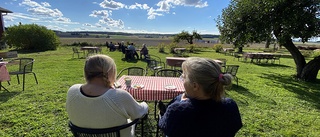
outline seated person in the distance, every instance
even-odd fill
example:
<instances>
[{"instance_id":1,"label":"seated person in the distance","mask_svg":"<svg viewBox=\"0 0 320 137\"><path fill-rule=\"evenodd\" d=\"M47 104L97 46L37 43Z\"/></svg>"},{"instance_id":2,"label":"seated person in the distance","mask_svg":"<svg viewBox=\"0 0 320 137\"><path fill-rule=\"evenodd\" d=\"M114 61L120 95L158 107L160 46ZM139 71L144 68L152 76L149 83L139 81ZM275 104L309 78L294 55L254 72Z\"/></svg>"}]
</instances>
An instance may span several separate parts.
<instances>
[{"instance_id":1,"label":"seated person in the distance","mask_svg":"<svg viewBox=\"0 0 320 137\"><path fill-rule=\"evenodd\" d=\"M85 84L76 84L70 87L67 94L66 108L70 121L75 125L79 127L88 128L108 128L122 125L126 124L135 119L140 118L148 112L148 105L144 102L139 103L126 91L119 89L112 88L116 78L116 67L115 63L113 59L106 55L94 55L87 58L85 64L84 71L86 82ZM133 126L120 131L121 135L127 137L134 136Z\"/></svg>"},{"instance_id":2,"label":"seated person in the distance","mask_svg":"<svg viewBox=\"0 0 320 137\"><path fill-rule=\"evenodd\" d=\"M147 57L148 55L148 50L145 43L144 45L143 43L143 47L140 51L140 57L142 60L142 54L146 60Z\"/></svg>"},{"instance_id":3,"label":"seated person in the distance","mask_svg":"<svg viewBox=\"0 0 320 137\"><path fill-rule=\"evenodd\" d=\"M137 53L133 43L132 42L129 46L128 44L128 50L130 50L132 52L133 56L136 56L136 59L139 59L139 57L138 53Z\"/></svg>"},{"instance_id":4,"label":"seated person in the distance","mask_svg":"<svg viewBox=\"0 0 320 137\"><path fill-rule=\"evenodd\" d=\"M222 74L219 64L211 59L191 57L182 63L182 67L183 73L181 78L184 82L184 85L186 92L176 97L168 107L159 122L159 126L167 136L172 137L215 137L213 136L222 137L230 137L234 136L242 126L241 117L236 102L229 98L224 98L224 85L228 85L231 84L232 76L229 74Z\"/></svg>"},{"instance_id":5,"label":"seated person in the distance","mask_svg":"<svg viewBox=\"0 0 320 137\"><path fill-rule=\"evenodd\" d=\"M111 42L110 41L109 48L110 51L115 51L116 49L115 45Z\"/></svg>"}]
</instances>

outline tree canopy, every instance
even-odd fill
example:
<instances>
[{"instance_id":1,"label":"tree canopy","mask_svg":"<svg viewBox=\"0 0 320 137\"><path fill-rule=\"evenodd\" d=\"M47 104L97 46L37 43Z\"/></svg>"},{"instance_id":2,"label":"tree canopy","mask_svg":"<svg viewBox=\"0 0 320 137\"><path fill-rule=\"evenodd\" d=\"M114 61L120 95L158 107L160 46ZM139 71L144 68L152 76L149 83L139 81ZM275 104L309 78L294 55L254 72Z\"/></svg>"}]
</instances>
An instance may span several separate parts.
<instances>
[{"instance_id":1,"label":"tree canopy","mask_svg":"<svg viewBox=\"0 0 320 137\"><path fill-rule=\"evenodd\" d=\"M46 28L47 27L37 25L35 24L27 24L23 25L16 25L9 27L8 28L5 32L4 39L10 47L17 48L15 49L32 50L36 50L40 51L49 50L54 50L58 47L60 42L59 39L53 31Z\"/></svg>"},{"instance_id":2,"label":"tree canopy","mask_svg":"<svg viewBox=\"0 0 320 137\"><path fill-rule=\"evenodd\" d=\"M276 0L278 1L270 0L231 0L231 2L227 8L223 9L222 15L217 20L217 25L221 35L220 39L224 42L232 43L237 47L241 47L245 44L254 42L258 43L274 37L276 38L280 45L285 47L291 54L295 62L297 69L297 78L309 81L315 80L319 69L320 69L320 57L315 58L307 64L304 57L296 47L292 41L292 37L301 38L303 42L306 42L310 37L320 35L320 14L319 10L320 4L320 0L297 0L293 1L289 0Z\"/></svg>"},{"instance_id":3,"label":"tree canopy","mask_svg":"<svg viewBox=\"0 0 320 137\"><path fill-rule=\"evenodd\" d=\"M200 34L195 31L191 32L193 33L191 34L187 31L182 31L182 32L174 36L174 42L175 42L179 43L181 39L182 40L186 40L189 44L193 44L193 40L195 39L202 40L202 38Z\"/></svg>"}]
</instances>

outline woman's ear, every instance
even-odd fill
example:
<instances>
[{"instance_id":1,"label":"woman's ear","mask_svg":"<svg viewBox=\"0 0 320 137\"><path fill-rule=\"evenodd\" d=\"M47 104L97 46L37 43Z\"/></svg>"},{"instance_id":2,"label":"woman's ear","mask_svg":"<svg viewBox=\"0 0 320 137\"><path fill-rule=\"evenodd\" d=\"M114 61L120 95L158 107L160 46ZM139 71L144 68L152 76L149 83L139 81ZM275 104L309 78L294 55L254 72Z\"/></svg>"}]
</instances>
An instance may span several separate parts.
<instances>
[{"instance_id":1,"label":"woman's ear","mask_svg":"<svg viewBox=\"0 0 320 137\"><path fill-rule=\"evenodd\" d=\"M198 91L200 89L200 85L198 83L194 82L193 81L192 86L194 91Z\"/></svg>"}]
</instances>

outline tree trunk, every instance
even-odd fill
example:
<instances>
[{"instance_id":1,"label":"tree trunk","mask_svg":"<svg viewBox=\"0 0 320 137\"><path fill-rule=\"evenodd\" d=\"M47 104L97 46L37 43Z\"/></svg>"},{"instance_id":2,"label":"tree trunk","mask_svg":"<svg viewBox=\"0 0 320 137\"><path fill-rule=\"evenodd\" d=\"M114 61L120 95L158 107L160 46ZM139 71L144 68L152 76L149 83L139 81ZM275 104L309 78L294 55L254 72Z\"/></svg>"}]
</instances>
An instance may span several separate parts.
<instances>
[{"instance_id":1,"label":"tree trunk","mask_svg":"<svg viewBox=\"0 0 320 137\"><path fill-rule=\"evenodd\" d=\"M320 56L317 57L310 61L306 64L302 71L301 78L302 79L306 81L315 81L317 77L319 69L320 69Z\"/></svg>"},{"instance_id":2,"label":"tree trunk","mask_svg":"<svg viewBox=\"0 0 320 137\"><path fill-rule=\"evenodd\" d=\"M296 66L297 73L296 76L298 78L302 78L302 72L306 64L305 58L304 57L298 49L293 43L291 39L292 38L288 38L284 41L286 43L282 44L279 45L283 45L291 54L295 62Z\"/></svg>"},{"instance_id":3,"label":"tree trunk","mask_svg":"<svg viewBox=\"0 0 320 137\"><path fill-rule=\"evenodd\" d=\"M267 39L265 44L265 48L269 48L270 43L270 39Z\"/></svg>"},{"instance_id":4,"label":"tree trunk","mask_svg":"<svg viewBox=\"0 0 320 137\"><path fill-rule=\"evenodd\" d=\"M243 47L241 46L239 47L238 48L238 53L243 53Z\"/></svg>"}]
</instances>

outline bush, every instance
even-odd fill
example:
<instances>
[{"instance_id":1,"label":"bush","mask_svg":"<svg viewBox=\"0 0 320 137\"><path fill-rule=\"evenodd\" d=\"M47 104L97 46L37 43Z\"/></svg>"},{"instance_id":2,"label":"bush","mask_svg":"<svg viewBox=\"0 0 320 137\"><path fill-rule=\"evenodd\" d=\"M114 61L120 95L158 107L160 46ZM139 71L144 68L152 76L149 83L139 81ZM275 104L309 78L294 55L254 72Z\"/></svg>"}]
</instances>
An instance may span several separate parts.
<instances>
[{"instance_id":1,"label":"bush","mask_svg":"<svg viewBox=\"0 0 320 137\"><path fill-rule=\"evenodd\" d=\"M213 51L214 49L217 53L218 52L222 51L223 47L221 44L215 44L213 47Z\"/></svg>"},{"instance_id":2,"label":"bush","mask_svg":"<svg viewBox=\"0 0 320 137\"><path fill-rule=\"evenodd\" d=\"M195 44L192 44L188 45L186 49L187 49L188 52L193 53L198 50L197 47L199 47Z\"/></svg>"},{"instance_id":3,"label":"bush","mask_svg":"<svg viewBox=\"0 0 320 137\"><path fill-rule=\"evenodd\" d=\"M165 45L166 44L162 43L158 45L159 51L159 53L164 53L165 52L164 48L165 50Z\"/></svg>"},{"instance_id":4,"label":"bush","mask_svg":"<svg viewBox=\"0 0 320 137\"><path fill-rule=\"evenodd\" d=\"M300 50L301 54L305 57L311 57L313 55L313 51L305 50Z\"/></svg>"},{"instance_id":5,"label":"bush","mask_svg":"<svg viewBox=\"0 0 320 137\"><path fill-rule=\"evenodd\" d=\"M178 43L169 43L171 44L167 45L167 48L170 49L170 53L175 54L175 53L174 49L178 47L177 44Z\"/></svg>"},{"instance_id":6,"label":"bush","mask_svg":"<svg viewBox=\"0 0 320 137\"><path fill-rule=\"evenodd\" d=\"M313 51L312 56L314 58L320 56L320 49L317 49Z\"/></svg>"},{"instance_id":7,"label":"bush","mask_svg":"<svg viewBox=\"0 0 320 137\"><path fill-rule=\"evenodd\" d=\"M56 34L52 30L48 30L46 27L37 25L35 24L28 24L24 25L15 25L10 27L5 31L4 35L4 39L10 47L17 48L15 49L32 50L38 50L42 51L49 50L56 50L60 43L59 39Z\"/></svg>"}]
</instances>

